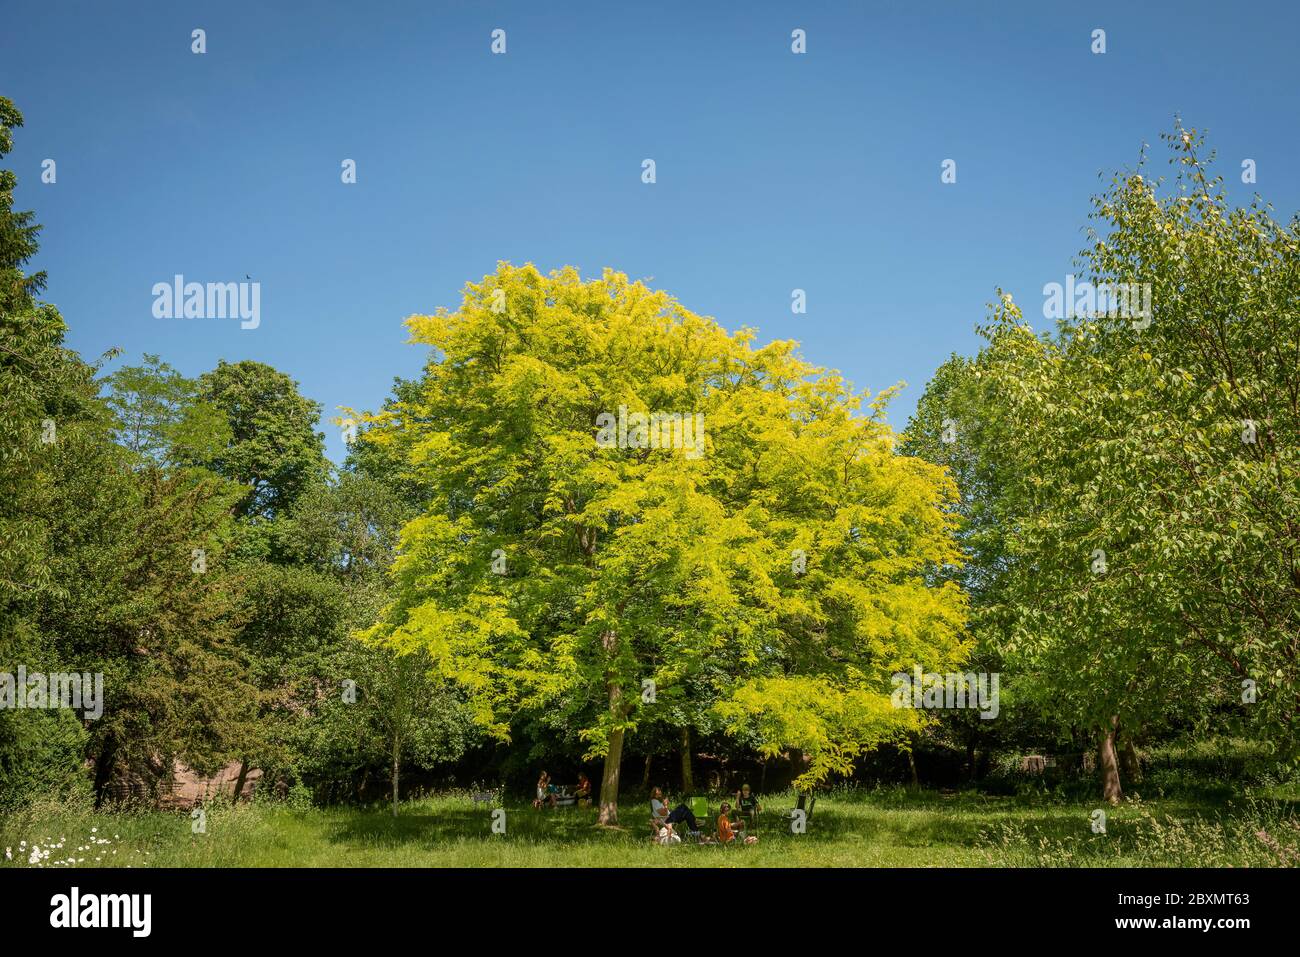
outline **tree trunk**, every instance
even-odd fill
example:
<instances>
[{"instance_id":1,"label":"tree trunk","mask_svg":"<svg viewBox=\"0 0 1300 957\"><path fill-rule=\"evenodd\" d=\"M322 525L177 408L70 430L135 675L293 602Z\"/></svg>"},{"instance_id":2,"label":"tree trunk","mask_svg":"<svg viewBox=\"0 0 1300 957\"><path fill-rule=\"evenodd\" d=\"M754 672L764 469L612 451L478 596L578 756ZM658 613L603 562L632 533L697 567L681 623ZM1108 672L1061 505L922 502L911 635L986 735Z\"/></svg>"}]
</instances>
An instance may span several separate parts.
<instances>
[{"instance_id":1,"label":"tree trunk","mask_svg":"<svg viewBox=\"0 0 1300 957\"><path fill-rule=\"evenodd\" d=\"M614 826L618 824L617 802L624 731L620 727L610 732L608 748L605 758L602 778L598 824L603 825Z\"/></svg>"},{"instance_id":2,"label":"tree trunk","mask_svg":"<svg viewBox=\"0 0 1300 957\"><path fill-rule=\"evenodd\" d=\"M95 765L95 773L93 786L94 794L94 806L97 810L103 805L113 773L118 748L116 738L110 735L99 755Z\"/></svg>"},{"instance_id":3,"label":"tree trunk","mask_svg":"<svg viewBox=\"0 0 1300 957\"><path fill-rule=\"evenodd\" d=\"M614 669L614 661L617 650L617 634L607 630L602 636L602 642L609 664L606 680L609 699L609 710L616 726L610 731L602 776L598 824L605 826L616 826L618 822L617 804L624 733L622 723L626 716L621 685Z\"/></svg>"},{"instance_id":4,"label":"tree trunk","mask_svg":"<svg viewBox=\"0 0 1300 957\"><path fill-rule=\"evenodd\" d=\"M799 777L809 769L811 762L805 755L802 749L792 747L787 752L791 765L792 780Z\"/></svg>"},{"instance_id":5,"label":"tree trunk","mask_svg":"<svg viewBox=\"0 0 1300 957\"><path fill-rule=\"evenodd\" d=\"M239 772L236 780L232 802L232 806L238 804L246 781L249 769L249 763L246 759L242 759Z\"/></svg>"},{"instance_id":6,"label":"tree trunk","mask_svg":"<svg viewBox=\"0 0 1300 957\"><path fill-rule=\"evenodd\" d=\"M1103 730L1099 743L1098 766L1101 776L1103 799L1112 804L1118 804L1123 798L1115 742L1118 723L1117 718L1112 718L1110 727Z\"/></svg>"},{"instance_id":7,"label":"tree trunk","mask_svg":"<svg viewBox=\"0 0 1300 957\"><path fill-rule=\"evenodd\" d=\"M1141 781L1142 776L1139 757L1130 737L1124 736L1120 753L1120 762L1123 774L1129 781L1131 785Z\"/></svg>"},{"instance_id":8,"label":"tree trunk","mask_svg":"<svg viewBox=\"0 0 1300 957\"><path fill-rule=\"evenodd\" d=\"M398 817L399 787L400 751L400 745L395 744L392 757L392 775L391 779L392 801L392 816Z\"/></svg>"},{"instance_id":9,"label":"tree trunk","mask_svg":"<svg viewBox=\"0 0 1300 957\"><path fill-rule=\"evenodd\" d=\"M909 746L906 751L910 775L910 786L914 789L920 789L919 776L912 749Z\"/></svg>"},{"instance_id":10,"label":"tree trunk","mask_svg":"<svg viewBox=\"0 0 1300 957\"><path fill-rule=\"evenodd\" d=\"M683 795L688 796L694 793L694 787L692 761L692 749L690 727L684 726L681 733L681 762Z\"/></svg>"},{"instance_id":11,"label":"tree trunk","mask_svg":"<svg viewBox=\"0 0 1300 957\"><path fill-rule=\"evenodd\" d=\"M648 791L650 786L650 781L652 769L653 754L648 753L645 757L645 762L643 776L641 784L642 790Z\"/></svg>"}]
</instances>

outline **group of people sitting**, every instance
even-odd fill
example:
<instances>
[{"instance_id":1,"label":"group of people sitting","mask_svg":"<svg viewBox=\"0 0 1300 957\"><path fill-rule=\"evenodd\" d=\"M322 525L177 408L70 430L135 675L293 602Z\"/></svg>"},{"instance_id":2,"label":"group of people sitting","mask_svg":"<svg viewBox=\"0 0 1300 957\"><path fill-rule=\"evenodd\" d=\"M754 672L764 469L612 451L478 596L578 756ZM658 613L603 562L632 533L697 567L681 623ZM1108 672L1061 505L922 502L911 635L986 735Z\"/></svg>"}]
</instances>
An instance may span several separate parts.
<instances>
[{"instance_id":1,"label":"group of people sitting","mask_svg":"<svg viewBox=\"0 0 1300 957\"><path fill-rule=\"evenodd\" d=\"M696 842L708 844L752 844L758 841L755 831L761 806L746 782L734 796L735 806L726 800L721 804L716 821L716 836L702 833L696 816L685 802L671 809L662 789L654 788L651 795L651 823L655 830L655 842L659 844L681 843L682 839L677 826L684 824L688 832ZM573 797L581 808L591 805L592 783L585 773L579 773L578 782L571 795L564 789L553 783L547 771L541 770L537 785L533 806L538 809L547 806L556 807L561 796Z\"/></svg>"},{"instance_id":2,"label":"group of people sitting","mask_svg":"<svg viewBox=\"0 0 1300 957\"><path fill-rule=\"evenodd\" d=\"M560 796L564 793L561 787L553 783L547 771L542 769L537 785L533 806L539 809L545 806L556 807ZM580 772L578 776L578 783L571 795L565 794L576 799L577 806L588 807L591 803L591 782L586 774Z\"/></svg>"},{"instance_id":3,"label":"group of people sitting","mask_svg":"<svg viewBox=\"0 0 1300 957\"><path fill-rule=\"evenodd\" d=\"M681 803L671 810L661 788L654 788L651 795L651 823L655 831L654 840L656 844L667 845L682 842L677 825L685 824L688 832L698 844L754 844L759 839L754 832L761 806L746 783L735 795L736 807L726 800L721 804L716 821L716 837L702 833L696 816L687 804Z\"/></svg>"}]
</instances>

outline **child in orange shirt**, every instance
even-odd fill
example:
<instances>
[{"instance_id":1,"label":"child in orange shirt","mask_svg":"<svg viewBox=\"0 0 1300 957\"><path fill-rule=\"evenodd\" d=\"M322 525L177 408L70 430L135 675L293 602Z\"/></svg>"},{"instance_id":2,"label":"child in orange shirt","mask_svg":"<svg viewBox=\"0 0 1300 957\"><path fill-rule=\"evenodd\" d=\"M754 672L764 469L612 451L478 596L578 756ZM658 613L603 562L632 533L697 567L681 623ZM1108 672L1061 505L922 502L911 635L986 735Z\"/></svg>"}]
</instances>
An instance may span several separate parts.
<instances>
[{"instance_id":1,"label":"child in orange shirt","mask_svg":"<svg viewBox=\"0 0 1300 957\"><path fill-rule=\"evenodd\" d=\"M730 821L731 807L729 803L724 802L721 806L717 822L719 843L725 844L732 844L739 838L745 844L752 844L757 842L757 837L744 834L743 827L743 821L739 822L740 827L734 827Z\"/></svg>"}]
</instances>

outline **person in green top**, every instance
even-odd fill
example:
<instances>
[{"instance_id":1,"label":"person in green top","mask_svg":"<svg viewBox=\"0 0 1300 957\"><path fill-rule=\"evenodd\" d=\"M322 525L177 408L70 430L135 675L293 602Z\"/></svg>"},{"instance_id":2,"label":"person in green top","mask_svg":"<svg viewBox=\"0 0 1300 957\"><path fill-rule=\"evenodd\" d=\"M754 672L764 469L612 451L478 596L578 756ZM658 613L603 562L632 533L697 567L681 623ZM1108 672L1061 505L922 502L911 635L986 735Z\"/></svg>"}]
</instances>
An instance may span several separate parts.
<instances>
[{"instance_id":1,"label":"person in green top","mask_svg":"<svg viewBox=\"0 0 1300 957\"><path fill-rule=\"evenodd\" d=\"M761 808L756 796L752 794L748 783L744 783L735 797L737 814L744 819L748 830L752 833L756 828L757 816Z\"/></svg>"}]
</instances>

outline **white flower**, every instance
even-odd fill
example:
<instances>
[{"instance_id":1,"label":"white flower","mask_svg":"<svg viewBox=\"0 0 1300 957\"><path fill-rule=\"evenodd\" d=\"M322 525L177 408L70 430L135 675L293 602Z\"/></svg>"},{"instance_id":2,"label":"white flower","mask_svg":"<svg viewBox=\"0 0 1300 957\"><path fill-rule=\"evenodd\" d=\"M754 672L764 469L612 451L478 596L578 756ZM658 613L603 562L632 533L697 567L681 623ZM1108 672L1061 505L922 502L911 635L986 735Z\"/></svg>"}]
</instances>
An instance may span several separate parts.
<instances>
[{"instance_id":1,"label":"white flower","mask_svg":"<svg viewBox=\"0 0 1300 957\"><path fill-rule=\"evenodd\" d=\"M33 848L31 855L29 858L29 864L38 864L41 859L41 855L39 849Z\"/></svg>"}]
</instances>

